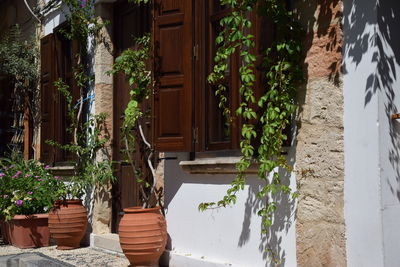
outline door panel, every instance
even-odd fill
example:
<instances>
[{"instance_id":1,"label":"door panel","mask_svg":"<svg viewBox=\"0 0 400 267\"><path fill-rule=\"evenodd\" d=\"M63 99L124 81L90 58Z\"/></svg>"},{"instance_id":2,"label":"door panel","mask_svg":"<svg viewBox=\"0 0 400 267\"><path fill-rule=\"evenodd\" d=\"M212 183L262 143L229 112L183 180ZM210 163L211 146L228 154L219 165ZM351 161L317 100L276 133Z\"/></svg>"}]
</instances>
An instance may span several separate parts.
<instances>
[{"instance_id":1,"label":"door panel","mask_svg":"<svg viewBox=\"0 0 400 267\"><path fill-rule=\"evenodd\" d=\"M140 201L139 188L136 176L127 160L127 156L124 152L124 143L121 134L121 130L124 118L124 112L130 97L129 93L130 87L124 74L119 73L114 76L114 107L113 156L113 160L117 162L116 173L115 173L117 180L113 187L113 215L112 232L118 232L118 228L119 222L122 216L122 210L128 207L141 205ZM149 6L142 5L138 7L134 4L126 1L119 1L114 6L114 44L116 51L116 57L122 53L126 48L134 48L134 38L141 37L146 33L150 31L150 10ZM146 170L146 162L142 158L140 151L138 151L132 156L140 169L144 176L148 174ZM146 138L151 139L149 128L149 119L143 121L143 126ZM143 103L143 108L148 108L150 103Z\"/></svg>"}]
</instances>

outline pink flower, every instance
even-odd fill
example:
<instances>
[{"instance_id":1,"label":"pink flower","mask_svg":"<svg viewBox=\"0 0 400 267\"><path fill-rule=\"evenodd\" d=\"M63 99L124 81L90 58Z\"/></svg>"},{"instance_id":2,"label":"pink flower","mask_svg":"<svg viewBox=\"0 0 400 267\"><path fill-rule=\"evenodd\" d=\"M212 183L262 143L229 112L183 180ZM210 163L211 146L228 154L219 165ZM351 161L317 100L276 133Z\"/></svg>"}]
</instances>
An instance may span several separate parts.
<instances>
[{"instance_id":1,"label":"pink flower","mask_svg":"<svg viewBox=\"0 0 400 267\"><path fill-rule=\"evenodd\" d=\"M3 195L4 200L5 199L9 198L9 196L7 195Z\"/></svg>"},{"instance_id":2,"label":"pink flower","mask_svg":"<svg viewBox=\"0 0 400 267\"><path fill-rule=\"evenodd\" d=\"M61 178L58 176L54 176L54 179L59 180Z\"/></svg>"},{"instance_id":3,"label":"pink flower","mask_svg":"<svg viewBox=\"0 0 400 267\"><path fill-rule=\"evenodd\" d=\"M34 193L30 191L31 192L27 192L27 194L32 195Z\"/></svg>"},{"instance_id":4,"label":"pink flower","mask_svg":"<svg viewBox=\"0 0 400 267\"><path fill-rule=\"evenodd\" d=\"M37 179L37 181L43 181L43 179Z\"/></svg>"},{"instance_id":5,"label":"pink flower","mask_svg":"<svg viewBox=\"0 0 400 267\"><path fill-rule=\"evenodd\" d=\"M23 202L22 200L16 200L15 203L16 206L22 206Z\"/></svg>"},{"instance_id":6,"label":"pink flower","mask_svg":"<svg viewBox=\"0 0 400 267\"><path fill-rule=\"evenodd\" d=\"M47 165L43 168L48 169L51 167L48 165Z\"/></svg>"},{"instance_id":7,"label":"pink flower","mask_svg":"<svg viewBox=\"0 0 400 267\"><path fill-rule=\"evenodd\" d=\"M26 174L25 177L30 177L31 175L30 174Z\"/></svg>"},{"instance_id":8,"label":"pink flower","mask_svg":"<svg viewBox=\"0 0 400 267\"><path fill-rule=\"evenodd\" d=\"M0 173L0 177L2 177L6 175L4 173Z\"/></svg>"},{"instance_id":9,"label":"pink flower","mask_svg":"<svg viewBox=\"0 0 400 267\"><path fill-rule=\"evenodd\" d=\"M11 178L17 178L21 173L21 171L17 171L13 177Z\"/></svg>"}]
</instances>

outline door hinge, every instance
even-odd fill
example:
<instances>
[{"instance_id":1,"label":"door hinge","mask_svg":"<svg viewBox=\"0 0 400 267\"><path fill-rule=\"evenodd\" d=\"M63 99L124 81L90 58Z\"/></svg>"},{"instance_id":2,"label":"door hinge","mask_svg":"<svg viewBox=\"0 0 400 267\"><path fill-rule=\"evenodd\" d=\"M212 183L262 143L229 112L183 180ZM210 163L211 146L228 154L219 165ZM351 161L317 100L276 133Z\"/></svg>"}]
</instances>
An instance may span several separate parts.
<instances>
[{"instance_id":1,"label":"door hinge","mask_svg":"<svg viewBox=\"0 0 400 267\"><path fill-rule=\"evenodd\" d=\"M196 144L198 143L198 138L199 140L198 135L198 127L194 127L196 128L193 128L193 143L197 143Z\"/></svg>"},{"instance_id":2,"label":"door hinge","mask_svg":"<svg viewBox=\"0 0 400 267\"><path fill-rule=\"evenodd\" d=\"M198 44L196 44L195 46L194 44L193 51L193 56L194 60L198 60Z\"/></svg>"}]
</instances>

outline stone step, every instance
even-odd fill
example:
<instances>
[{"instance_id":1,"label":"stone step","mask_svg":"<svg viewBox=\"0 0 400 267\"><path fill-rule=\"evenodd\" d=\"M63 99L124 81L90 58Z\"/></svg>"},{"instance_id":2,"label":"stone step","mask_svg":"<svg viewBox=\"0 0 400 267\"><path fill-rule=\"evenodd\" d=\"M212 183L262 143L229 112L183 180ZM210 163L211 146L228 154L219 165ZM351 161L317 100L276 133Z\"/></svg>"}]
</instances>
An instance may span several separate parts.
<instances>
[{"instance_id":1,"label":"stone step","mask_svg":"<svg viewBox=\"0 0 400 267\"><path fill-rule=\"evenodd\" d=\"M73 265L67 264L39 253L20 253L22 254L17 254L4 256L0 256L0 267L73 267Z\"/></svg>"},{"instance_id":2,"label":"stone step","mask_svg":"<svg viewBox=\"0 0 400 267\"><path fill-rule=\"evenodd\" d=\"M118 234L100 234L102 235L95 234L91 234L90 237L90 246L95 249L106 250L104 251L111 252L122 254L123 252L119 242L119 238Z\"/></svg>"}]
</instances>

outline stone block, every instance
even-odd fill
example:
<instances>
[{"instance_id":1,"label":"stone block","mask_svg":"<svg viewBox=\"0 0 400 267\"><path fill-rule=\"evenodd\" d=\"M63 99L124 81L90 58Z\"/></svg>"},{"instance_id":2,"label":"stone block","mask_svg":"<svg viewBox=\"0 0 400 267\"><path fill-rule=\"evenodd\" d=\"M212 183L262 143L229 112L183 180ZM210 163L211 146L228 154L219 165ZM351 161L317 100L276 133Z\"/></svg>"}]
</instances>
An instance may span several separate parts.
<instances>
[{"instance_id":1,"label":"stone block","mask_svg":"<svg viewBox=\"0 0 400 267\"><path fill-rule=\"evenodd\" d=\"M346 266L345 235L345 228L344 224L324 223L308 222L310 223L298 223L296 227L297 228L297 232L302 234L297 236L297 263L299 267L341 267Z\"/></svg>"},{"instance_id":2,"label":"stone block","mask_svg":"<svg viewBox=\"0 0 400 267\"><path fill-rule=\"evenodd\" d=\"M298 131L296 150L296 169L297 173L306 172L308 176L324 179L329 178L338 178L343 179L344 173L343 130L342 128L328 127L322 125L318 126L306 124L302 124L301 128Z\"/></svg>"},{"instance_id":3,"label":"stone block","mask_svg":"<svg viewBox=\"0 0 400 267\"><path fill-rule=\"evenodd\" d=\"M332 81L336 81L341 74L342 50L342 30L340 24L332 25L324 31L327 34L321 34L317 32L307 34L304 44L305 51L305 71L308 78L325 77L329 77Z\"/></svg>"},{"instance_id":4,"label":"stone block","mask_svg":"<svg viewBox=\"0 0 400 267\"><path fill-rule=\"evenodd\" d=\"M322 179L307 177L298 181L298 190L300 193L298 200L297 218L301 223L310 222L323 222L340 224L344 222L344 215L343 210L344 206L343 189L343 181L335 179Z\"/></svg>"},{"instance_id":5,"label":"stone block","mask_svg":"<svg viewBox=\"0 0 400 267\"><path fill-rule=\"evenodd\" d=\"M329 127L334 126L341 128L343 127L343 90L342 83L335 85L327 78L317 78L313 79L309 79L307 83L298 93L299 114L298 119L301 123L300 128L304 123L324 125Z\"/></svg>"},{"instance_id":6,"label":"stone block","mask_svg":"<svg viewBox=\"0 0 400 267\"><path fill-rule=\"evenodd\" d=\"M113 83L113 75L108 75L107 72L111 70L112 66L111 64L96 64L94 65L95 77L95 84L108 84L112 85Z\"/></svg>"},{"instance_id":7,"label":"stone block","mask_svg":"<svg viewBox=\"0 0 400 267\"><path fill-rule=\"evenodd\" d=\"M91 247L108 251L110 251L118 253L123 253L122 249L119 242L119 238L118 234L92 234L91 237Z\"/></svg>"}]
</instances>

